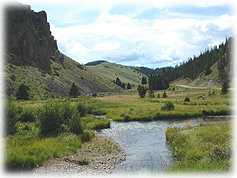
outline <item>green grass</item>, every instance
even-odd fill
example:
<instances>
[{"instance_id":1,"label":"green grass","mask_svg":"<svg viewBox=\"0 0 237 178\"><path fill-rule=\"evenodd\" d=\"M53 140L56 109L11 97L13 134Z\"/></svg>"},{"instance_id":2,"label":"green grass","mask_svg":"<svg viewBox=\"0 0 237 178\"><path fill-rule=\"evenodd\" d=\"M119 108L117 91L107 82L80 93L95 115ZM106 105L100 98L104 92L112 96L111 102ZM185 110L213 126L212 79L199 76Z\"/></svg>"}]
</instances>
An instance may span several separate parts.
<instances>
[{"instance_id":1,"label":"green grass","mask_svg":"<svg viewBox=\"0 0 237 178\"><path fill-rule=\"evenodd\" d=\"M38 103L38 108L36 107L35 102L32 101L33 107L21 107L22 103L15 106L18 103L7 103L7 117L15 122L11 122L8 128L14 131L6 133L10 134L5 138L5 159L7 168L29 169L40 166L49 159L53 157L58 157L71 154L79 149L82 143L89 141L94 137L94 133L91 130L107 128L110 127L110 121L83 113L84 117L80 116L82 109L86 112L88 108L83 105L80 105L80 110L78 110L78 103L62 102L58 101L53 103L43 102ZM43 130L45 134L41 134ZM26 102L27 106L30 103ZM48 137L41 137L46 136Z\"/></svg>"},{"instance_id":2,"label":"green grass","mask_svg":"<svg viewBox=\"0 0 237 178\"><path fill-rule=\"evenodd\" d=\"M171 146L172 152L174 157L176 161L170 171L173 172L208 172L212 173L217 172L223 172L230 171L232 163L231 156L232 151L231 140L231 132L232 130L230 124L226 123L222 123L218 124L208 124L195 127L179 128L168 128L166 131L166 138Z\"/></svg>"},{"instance_id":3,"label":"green grass","mask_svg":"<svg viewBox=\"0 0 237 178\"><path fill-rule=\"evenodd\" d=\"M36 167L41 166L44 162L53 157L59 157L63 155L69 155L77 151L81 147L81 143L80 139L77 135L69 133L65 133L60 135L56 137L42 138L36 135L30 135L26 133L20 133L13 136L9 136L5 141L5 148L6 164L8 168L28 169Z\"/></svg>"},{"instance_id":4,"label":"green grass","mask_svg":"<svg viewBox=\"0 0 237 178\"><path fill-rule=\"evenodd\" d=\"M121 81L127 84L128 83L136 85L141 83L141 80L143 76L146 76L134 69L134 67L120 65L120 64L111 63L107 62L103 62L103 63L93 66L87 66L89 69L104 77L109 81L117 80L115 79L118 77L119 77Z\"/></svg>"},{"instance_id":5,"label":"green grass","mask_svg":"<svg viewBox=\"0 0 237 178\"><path fill-rule=\"evenodd\" d=\"M232 108L231 99L231 94L221 95L219 90L211 90L212 95L209 95L209 90L185 89L179 88L178 90L174 91L170 89L166 91L168 98L157 98L158 93L162 95L163 91L156 91L155 94L156 98L139 98L138 93L132 93L125 95L110 95L98 97L58 98L44 100L18 101L14 100L11 102L16 108L13 113L13 132L17 132L15 135L9 136L5 139L6 147L6 162L9 167L30 168L41 165L47 160L53 157L57 157L66 154L70 154L74 151L76 151L76 147L70 146L73 142L78 143L77 148L80 148L82 134L78 136L71 134L70 139L61 143L60 138L65 138L67 133L54 137L42 138L39 136L40 130L40 122L38 109L47 107L51 103L63 103L69 105L67 111L71 110L74 112L79 103L85 106L87 113L84 117L79 116L81 124L83 128L83 142L90 140L93 136L91 130L97 129L101 129L110 127L110 122L106 120L90 115L90 114L101 115L106 115L107 117L116 121L126 122L131 121L149 121L160 120L183 119L208 115L222 115L229 114L229 112ZM175 110L167 111L160 109L168 102L172 102ZM217 167L216 170L219 170L218 166L222 161L214 162L212 167ZM64 132L69 131L66 124L64 122L63 128ZM184 102L185 97L190 97L190 102ZM71 148L68 152L62 147ZM191 133L194 135L199 132L198 130ZM209 154L215 151L213 150L209 150ZM209 170L210 165L207 165L206 169ZM205 96L204 99L200 98L201 95ZM223 166L220 170L227 168ZM219 152L218 147L215 152ZM35 153L31 151L35 149ZM29 118L22 118L26 116ZM229 164L227 160L226 165ZM205 134L209 134L207 131Z\"/></svg>"},{"instance_id":6,"label":"green grass","mask_svg":"<svg viewBox=\"0 0 237 178\"><path fill-rule=\"evenodd\" d=\"M7 92L13 99L19 86L24 83L30 88L30 92L29 90L31 100L38 100L42 99L63 97L67 96L70 88L73 82L78 86L80 86L80 90L82 94L88 93L88 86L90 91L99 92L104 91L117 91L122 90L118 86L111 81L106 79L102 76L97 75L92 71L80 64L66 56L58 52L52 57L51 64L51 73L46 73L46 72L35 67L29 66L17 66L12 64L6 63L4 76L8 84Z\"/></svg>"}]
</instances>

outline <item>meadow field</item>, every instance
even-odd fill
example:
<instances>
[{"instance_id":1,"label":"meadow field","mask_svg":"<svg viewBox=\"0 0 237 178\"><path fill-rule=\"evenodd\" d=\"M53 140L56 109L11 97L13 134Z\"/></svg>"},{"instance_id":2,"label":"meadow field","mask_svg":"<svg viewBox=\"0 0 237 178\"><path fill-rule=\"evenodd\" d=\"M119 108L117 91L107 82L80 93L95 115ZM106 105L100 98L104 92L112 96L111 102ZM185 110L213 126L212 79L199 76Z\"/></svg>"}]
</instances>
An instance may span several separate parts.
<instances>
[{"instance_id":1,"label":"meadow field","mask_svg":"<svg viewBox=\"0 0 237 178\"><path fill-rule=\"evenodd\" d=\"M99 95L95 97L61 98L57 98L45 100L33 100L25 101L9 100L6 104L6 115L8 119L6 127L9 132L5 139L5 159L7 168L12 169L30 169L43 165L46 161L50 159L72 154L78 151L84 143L90 141L94 136L94 130L96 130L110 127L110 123L109 119L120 122L141 121L146 122L160 120L168 120L187 119L197 117L203 117L211 115L227 115L231 114L232 107L231 99L232 95L229 93L225 95L221 95L219 89L190 89L179 87L172 85L166 92L167 97L163 98L164 91L155 91L154 98L140 98L136 91L117 95ZM187 129L181 130L173 130L167 129L167 138L171 144L171 146L176 148L185 146L172 140L172 138L175 140L173 135L179 135L184 132L188 132ZM229 136L224 141L219 143L224 150L229 149L231 146L228 140L231 135L229 123L225 123L224 134ZM200 126L200 128L192 128L191 135L196 138L193 133L199 134L197 137L206 133L208 129L203 130L204 126ZM229 161L223 161L224 167L220 162L220 170L228 170ZM175 157L181 159L182 151L178 152L172 148ZM174 165L180 170L190 170L186 166L180 166L181 162L179 165ZM224 131L217 129L214 133L213 138L216 137ZM214 170L219 169L219 163L214 165ZM214 130L219 126L207 126ZM105 115L105 118L95 117L98 115ZM186 161L185 165L189 165L191 163ZM188 144L187 149L192 148ZM230 159L226 155L224 159ZM196 155L200 153L194 151ZM199 142L205 142L204 139ZM177 139L184 139L180 137Z\"/></svg>"}]
</instances>

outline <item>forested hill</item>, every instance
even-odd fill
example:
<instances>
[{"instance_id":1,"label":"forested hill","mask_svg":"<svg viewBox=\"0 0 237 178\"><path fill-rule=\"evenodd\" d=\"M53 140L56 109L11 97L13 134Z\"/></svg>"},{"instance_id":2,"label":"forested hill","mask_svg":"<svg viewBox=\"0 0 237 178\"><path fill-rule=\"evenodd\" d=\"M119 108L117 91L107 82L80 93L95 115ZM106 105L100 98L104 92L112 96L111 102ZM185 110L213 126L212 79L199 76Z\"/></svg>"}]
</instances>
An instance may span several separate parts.
<instances>
[{"instance_id":1,"label":"forested hill","mask_svg":"<svg viewBox=\"0 0 237 178\"><path fill-rule=\"evenodd\" d=\"M171 67L166 67L153 69L146 67L136 67L135 69L140 72L146 75L147 76L152 75L163 74L166 70L167 72L169 68L173 68Z\"/></svg>"},{"instance_id":2,"label":"forested hill","mask_svg":"<svg viewBox=\"0 0 237 178\"><path fill-rule=\"evenodd\" d=\"M227 80L229 77L231 69L230 67L231 65L231 60L233 56L233 52L232 49L234 37L229 37L225 42L221 43L218 47L216 45L214 48L208 49L208 48L203 52L201 52L199 56L191 58L186 62L185 62L174 68L170 68L163 73L167 80L169 81L173 81L180 78L188 78L192 80L198 78L201 73L205 73L205 75L208 75L212 73L211 66L212 66L216 63L217 63L218 75L220 80L220 84L223 80Z\"/></svg>"}]
</instances>

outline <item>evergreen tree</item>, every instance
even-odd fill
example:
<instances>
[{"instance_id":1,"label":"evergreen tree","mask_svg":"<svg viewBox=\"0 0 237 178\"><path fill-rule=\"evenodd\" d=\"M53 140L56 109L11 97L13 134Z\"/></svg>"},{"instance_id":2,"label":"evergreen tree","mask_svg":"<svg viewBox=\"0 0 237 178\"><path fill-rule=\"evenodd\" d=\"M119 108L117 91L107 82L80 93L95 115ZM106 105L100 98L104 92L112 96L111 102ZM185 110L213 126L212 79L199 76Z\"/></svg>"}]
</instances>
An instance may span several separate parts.
<instances>
[{"instance_id":1,"label":"evergreen tree","mask_svg":"<svg viewBox=\"0 0 237 178\"><path fill-rule=\"evenodd\" d=\"M73 97L74 98L75 98L80 95L80 93L78 89L78 88L74 82L73 82L69 92L69 96Z\"/></svg>"},{"instance_id":2,"label":"evergreen tree","mask_svg":"<svg viewBox=\"0 0 237 178\"><path fill-rule=\"evenodd\" d=\"M132 88L130 83L128 83L127 86L127 90L131 89Z\"/></svg>"},{"instance_id":3,"label":"evergreen tree","mask_svg":"<svg viewBox=\"0 0 237 178\"><path fill-rule=\"evenodd\" d=\"M144 98L146 94L147 91L145 87L144 86L140 86L139 84L137 91L138 89L138 93L140 97L140 98Z\"/></svg>"},{"instance_id":4,"label":"evergreen tree","mask_svg":"<svg viewBox=\"0 0 237 178\"><path fill-rule=\"evenodd\" d=\"M210 66L208 66L205 71L205 75L210 75L212 73L212 69L211 71Z\"/></svg>"},{"instance_id":5,"label":"evergreen tree","mask_svg":"<svg viewBox=\"0 0 237 178\"><path fill-rule=\"evenodd\" d=\"M165 91L164 90L163 97L163 98L167 98L168 97Z\"/></svg>"},{"instance_id":6,"label":"evergreen tree","mask_svg":"<svg viewBox=\"0 0 237 178\"><path fill-rule=\"evenodd\" d=\"M147 84L147 78L146 77L142 77L141 84Z\"/></svg>"},{"instance_id":7,"label":"evergreen tree","mask_svg":"<svg viewBox=\"0 0 237 178\"><path fill-rule=\"evenodd\" d=\"M229 81L227 76L226 74L222 82L221 94L226 94L228 92L229 86Z\"/></svg>"},{"instance_id":8,"label":"evergreen tree","mask_svg":"<svg viewBox=\"0 0 237 178\"><path fill-rule=\"evenodd\" d=\"M148 92L148 97L150 98L154 98L154 91L152 87L150 85Z\"/></svg>"},{"instance_id":9,"label":"evergreen tree","mask_svg":"<svg viewBox=\"0 0 237 178\"><path fill-rule=\"evenodd\" d=\"M124 90L125 88L125 83L121 83L121 86Z\"/></svg>"},{"instance_id":10,"label":"evergreen tree","mask_svg":"<svg viewBox=\"0 0 237 178\"><path fill-rule=\"evenodd\" d=\"M121 87L122 85L121 86L122 83L120 79L118 78L120 77L117 77L115 83L119 86Z\"/></svg>"},{"instance_id":11,"label":"evergreen tree","mask_svg":"<svg viewBox=\"0 0 237 178\"><path fill-rule=\"evenodd\" d=\"M23 84L21 84L18 89L16 93L16 98L19 100L29 100L30 97L29 92L29 87Z\"/></svg>"}]
</instances>

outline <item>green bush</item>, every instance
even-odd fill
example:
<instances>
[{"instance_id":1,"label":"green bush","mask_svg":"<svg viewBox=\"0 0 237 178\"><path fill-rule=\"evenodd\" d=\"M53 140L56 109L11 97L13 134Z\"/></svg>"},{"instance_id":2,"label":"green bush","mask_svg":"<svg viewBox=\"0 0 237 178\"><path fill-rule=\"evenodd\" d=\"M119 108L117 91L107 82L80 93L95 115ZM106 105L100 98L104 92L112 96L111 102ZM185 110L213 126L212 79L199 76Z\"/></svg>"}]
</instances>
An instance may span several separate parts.
<instances>
[{"instance_id":1,"label":"green bush","mask_svg":"<svg viewBox=\"0 0 237 178\"><path fill-rule=\"evenodd\" d=\"M79 114L77 113L76 109L67 103L58 103L54 104L49 104L45 106L40 110L39 114L40 128L40 132L42 136L46 136L50 135L55 136L59 134L68 130L68 129L72 132L77 134L81 134L83 130L81 125L80 118Z\"/></svg>"},{"instance_id":2,"label":"green bush","mask_svg":"<svg viewBox=\"0 0 237 178\"><path fill-rule=\"evenodd\" d=\"M174 110L174 106L172 102L169 101L165 103L165 105L160 109L164 111L169 111Z\"/></svg>"},{"instance_id":3,"label":"green bush","mask_svg":"<svg viewBox=\"0 0 237 178\"><path fill-rule=\"evenodd\" d=\"M31 110L23 110L23 111L20 116L19 119L19 121L24 122L35 122L36 121L36 117L33 111Z\"/></svg>"},{"instance_id":4,"label":"green bush","mask_svg":"<svg viewBox=\"0 0 237 178\"><path fill-rule=\"evenodd\" d=\"M21 115L22 109L19 107L18 107L11 103L7 103L6 106L6 114L5 112L6 116L5 118L6 128L6 134L8 135L12 135L16 133L17 131L16 123L19 121L20 113Z\"/></svg>"},{"instance_id":5,"label":"green bush","mask_svg":"<svg viewBox=\"0 0 237 178\"><path fill-rule=\"evenodd\" d=\"M16 93L16 98L19 100L29 100L30 96L29 91L29 87L23 84L21 84L18 89Z\"/></svg>"},{"instance_id":6,"label":"green bush","mask_svg":"<svg viewBox=\"0 0 237 178\"><path fill-rule=\"evenodd\" d=\"M82 104L78 104L77 107L77 111L81 117L84 117L86 115L87 111L86 107Z\"/></svg>"},{"instance_id":7,"label":"green bush","mask_svg":"<svg viewBox=\"0 0 237 178\"><path fill-rule=\"evenodd\" d=\"M82 127L80 118L76 115L74 115L74 116L71 120L69 124L69 127L72 133L79 135L82 134L83 130L83 127Z\"/></svg>"},{"instance_id":8,"label":"green bush","mask_svg":"<svg viewBox=\"0 0 237 178\"><path fill-rule=\"evenodd\" d=\"M190 98L189 97L185 97L184 101L186 102L190 102Z\"/></svg>"},{"instance_id":9,"label":"green bush","mask_svg":"<svg viewBox=\"0 0 237 178\"><path fill-rule=\"evenodd\" d=\"M94 133L86 130L82 133L81 138L81 142L84 143L91 140L94 136Z\"/></svg>"}]
</instances>

